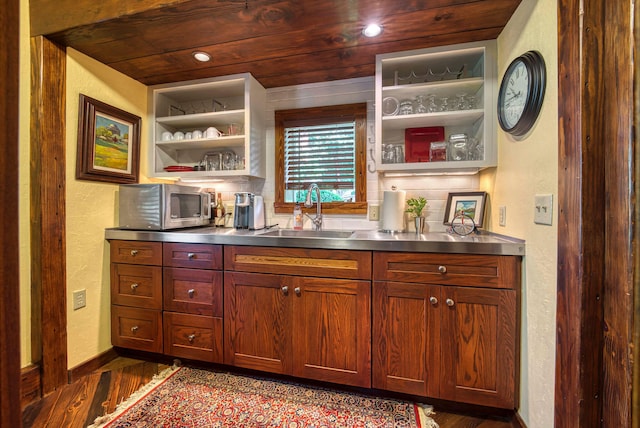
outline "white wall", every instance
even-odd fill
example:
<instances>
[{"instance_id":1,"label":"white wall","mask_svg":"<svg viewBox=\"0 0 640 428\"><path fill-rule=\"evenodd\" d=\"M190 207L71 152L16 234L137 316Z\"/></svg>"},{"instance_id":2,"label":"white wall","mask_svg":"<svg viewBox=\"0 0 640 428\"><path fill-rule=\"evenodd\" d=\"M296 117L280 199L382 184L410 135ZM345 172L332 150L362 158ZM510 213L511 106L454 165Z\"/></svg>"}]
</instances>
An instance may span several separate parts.
<instances>
[{"instance_id":1,"label":"white wall","mask_svg":"<svg viewBox=\"0 0 640 428\"><path fill-rule=\"evenodd\" d=\"M31 291L30 287L31 279L30 270L31 266L30 259L31 255L30 248L30 142L30 50L29 27L29 0L20 0L20 71L19 94L19 223L20 288L20 310L21 368L31 364Z\"/></svg>"},{"instance_id":2,"label":"white wall","mask_svg":"<svg viewBox=\"0 0 640 428\"><path fill-rule=\"evenodd\" d=\"M144 125L148 120L147 111L147 87L140 83L72 49L67 49L66 116L67 120L66 143L66 189L67 315L68 366L72 368L111 348L110 333L109 246L104 237L105 228L114 227L116 219L116 200L117 184L75 179L76 166L79 93L83 94L141 117ZM73 311L72 291L85 289L87 306ZM147 127L143 125L141 129L141 154L147 151ZM140 172L142 182L146 180L146 165L143 161Z\"/></svg>"},{"instance_id":3,"label":"white wall","mask_svg":"<svg viewBox=\"0 0 640 428\"><path fill-rule=\"evenodd\" d=\"M555 324L556 304L557 264L558 121L557 58L557 2L553 0L523 0L498 40L498 71L500 77L514 58L529 50L538 50L545 57L547 73L547 88L541 114L535 126L529 134L517 140L498 130L498 169L481 174L481 188L491 194L489 221L494 232L526 239L526 255L523 265L521 359L520 415L529 428L553 427L554 422ZM553 226L533 224L534 194L554 194ZM500 206L506 206L506 227L499 227L497 213Z\"/></svg>"}]
</instances>

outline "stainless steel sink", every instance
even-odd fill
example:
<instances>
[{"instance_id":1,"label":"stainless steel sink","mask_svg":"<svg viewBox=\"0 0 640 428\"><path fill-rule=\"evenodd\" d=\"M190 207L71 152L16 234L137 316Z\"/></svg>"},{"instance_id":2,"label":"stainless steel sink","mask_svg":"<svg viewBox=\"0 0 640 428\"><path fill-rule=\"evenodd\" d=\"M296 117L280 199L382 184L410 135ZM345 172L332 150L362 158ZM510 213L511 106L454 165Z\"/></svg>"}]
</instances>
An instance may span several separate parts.
<instances>
[{"instance_id":1,"label":"stainless steel sink","mask_svg":"<svg viewBox=\"0 0 640 428\"><path fill-rule=\"evenodd\" d=\"M287 237L310 238L330 238L343 239L351 237L353 235L353 231L324 230L317 231L311 230L301 230L281 229L269 231L255 236L274 237Z\"/></svg>"}]
</instances>

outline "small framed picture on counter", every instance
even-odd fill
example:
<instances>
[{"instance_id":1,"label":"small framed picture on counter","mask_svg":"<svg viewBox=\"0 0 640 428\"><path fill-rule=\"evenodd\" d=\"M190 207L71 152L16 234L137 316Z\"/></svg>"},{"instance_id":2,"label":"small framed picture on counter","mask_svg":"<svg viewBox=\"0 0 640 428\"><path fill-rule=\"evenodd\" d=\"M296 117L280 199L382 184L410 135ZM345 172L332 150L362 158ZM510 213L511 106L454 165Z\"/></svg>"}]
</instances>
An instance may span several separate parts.
<instances>
[{"instance_id":1,"label":"small framed picture on counter","mask_svg":"<svg viewBox=\"0 0 640 428\"><path fill-rule=\"evenodd\" d=\"M469 192L449 193L445 211L444 225L450 225L454 217L458 214L462 213L471 218L475 224L475 228L482 228L483 224L484 213L487 193L482 191L476 192Z\"/></svg>"},{"instance_id":2,"label":"small framed picture on counter","mask_svg":"<svg viewBox=\"0 0 640 428\"><path fill-rule=\"evenodd\" d=\"M128 183L137 183L139 179L139 168L140 134L141 118L137 116L84 95L80 94L76 175L77 179L127 184Z\"/></svg>"}]
</instances>

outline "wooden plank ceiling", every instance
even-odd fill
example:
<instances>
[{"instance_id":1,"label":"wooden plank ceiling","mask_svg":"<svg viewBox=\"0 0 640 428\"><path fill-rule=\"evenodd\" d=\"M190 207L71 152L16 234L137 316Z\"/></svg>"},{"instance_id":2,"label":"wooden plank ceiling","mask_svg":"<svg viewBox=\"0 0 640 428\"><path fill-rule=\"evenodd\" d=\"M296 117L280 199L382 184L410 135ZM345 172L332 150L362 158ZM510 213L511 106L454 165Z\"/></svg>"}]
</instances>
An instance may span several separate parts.
<instances>
[{"instance_id":1,"label":"wooden plank ceiling","mask_svg":"<svg viewBox=\"0 0 640 428\"><path fill-rule=\"evenodd\" d=\"M267 88L375 75L375 54L497 38L521 0L487 0L479 1L445 0L167 0L143 0L136 2L109 0L97 3L93 0L31 0L31 35L44 35L61 45L73 48L147 85L250 72ZM363 25L376 20L385 27L381 36L369 40L361 34ZM199 63L191 56L194 51L206 51L213 59L207 63Z\"/></svg>"}]
</instances>

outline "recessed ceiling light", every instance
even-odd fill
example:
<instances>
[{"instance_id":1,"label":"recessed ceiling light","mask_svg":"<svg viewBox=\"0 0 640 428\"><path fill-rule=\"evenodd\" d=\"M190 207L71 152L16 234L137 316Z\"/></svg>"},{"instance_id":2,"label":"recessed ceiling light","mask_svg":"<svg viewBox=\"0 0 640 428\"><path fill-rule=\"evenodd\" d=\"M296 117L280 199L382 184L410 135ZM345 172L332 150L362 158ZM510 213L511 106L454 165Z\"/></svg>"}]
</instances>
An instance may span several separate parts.
<instances>
[{"instance_id":1,"label":"recessed ceiling light","mask_svg":"<svg viewBox=\"0 0 640 428\"><path fill-rule=\"evenodd\" d=\"M383 29L381 25L374 23L370 24L369 24L363 28L362 33L364 36L369 37L375 37L381 34Z\"/></svg>"},{"instance_id":2,"label":"recessed ceiling light","mask_svg":"<svg viewBox=\"0 0 640 428\"><path fill-rule=\"evenodd\" d=\"M197 52L193 52L193 54L192 54L195 59L201 62L206 62L210 61L211 57L210 55L204 52L199 51Z\"/></svg>"}]
</instances>

